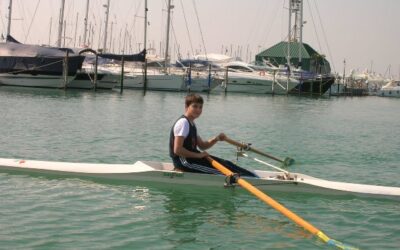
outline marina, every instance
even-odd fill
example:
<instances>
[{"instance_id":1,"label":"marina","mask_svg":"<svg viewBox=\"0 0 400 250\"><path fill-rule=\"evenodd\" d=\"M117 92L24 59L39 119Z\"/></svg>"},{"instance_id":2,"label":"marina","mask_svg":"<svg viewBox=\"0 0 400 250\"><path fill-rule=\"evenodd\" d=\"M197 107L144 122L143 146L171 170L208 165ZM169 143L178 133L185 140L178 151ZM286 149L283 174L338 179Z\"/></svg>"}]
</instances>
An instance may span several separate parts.
<instances>
[{"instance_id":1,"label":"marina","mask_svg":"<svg viewBox=\"0 0 400 250\"><path fill-rule=\"evenodd\" d=\"M0 4L3 31L0 44L0 203L1 249L368 249L398 249L400 238L400 219L399 142L393 131L400 127L400 118L393 113L399 100L400 83L393 66L398 62L393 56L393 42L399 40L380 27L392 24L397 3L391 2L377 6L373 3L363 3L364 16L350 11L360 7L354 3L326 2L295 0L252 0L248 2L207 1L87 0L31 1L9 0ZM182 142L173 125L182 114L186 115L189 137ZM203 163L183 171L175 166L179 155L183 169L194 159L182 159L191 155L201 155ZM194 92L202 95L203 101L185 109L185 97ZM364 19L370 10L382 17L379 23ZM385 38L381 46L373 48L371 34ZM216 174L197 173L204 163L210 164L208 171ZM244 169L232 168L228 160ZM208 152L193 152L193 146Z\"/></svg>"}]
</instances>

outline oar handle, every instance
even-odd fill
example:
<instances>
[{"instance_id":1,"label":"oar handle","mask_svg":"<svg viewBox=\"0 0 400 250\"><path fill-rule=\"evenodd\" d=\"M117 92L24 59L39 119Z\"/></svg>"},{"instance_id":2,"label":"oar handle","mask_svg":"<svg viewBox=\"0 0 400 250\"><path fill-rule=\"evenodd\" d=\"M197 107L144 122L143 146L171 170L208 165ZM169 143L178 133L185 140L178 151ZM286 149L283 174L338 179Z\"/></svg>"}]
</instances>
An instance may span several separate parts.
<instances>
[{"instance_id":1,"label":"oar handle","mask_svg":"<svg viewBox=\"0 0 400 250\"><path fill-rule=\"evenodd\" d=\"M249 144L241 143L232 139L226 136L224 140L230 144L231 144L238 147L243 148L243 149L253 151L253 152L264 156L275 160L280 162L284 163L284 160L282 160L276 157L264 152L260 151L259 150L252 147Z\"/></svg>"},{"instance_id":2,"label":"oar handle","mask_svg":"<svg viewBox=\"0 0 400 250\"><path fill-rule=\"evenodd\" d=\"M247 144L241 143L234 140L226 136L224 139L224 141L228 142L228 143L238 147L245 148L245 149L249 147L249 145Z\"/></svg>"}]
</instances>

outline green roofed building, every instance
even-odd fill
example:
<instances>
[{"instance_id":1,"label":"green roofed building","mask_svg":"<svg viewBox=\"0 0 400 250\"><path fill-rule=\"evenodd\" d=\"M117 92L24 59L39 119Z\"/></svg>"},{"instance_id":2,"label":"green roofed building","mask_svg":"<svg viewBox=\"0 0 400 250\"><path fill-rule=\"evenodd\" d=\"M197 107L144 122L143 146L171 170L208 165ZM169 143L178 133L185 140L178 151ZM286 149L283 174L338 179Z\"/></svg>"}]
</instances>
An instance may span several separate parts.
<instances>
[{"instance_id":1,"label":"green roofed building","mask_svg":"<svg viewBox=\"0 0 400 250\"><path fill-rule=\"evenodd\" d=\"M290 49L290 64L299 67L299 52L301 48L302 63L301 68L307 71L319 74L329 74L331 70L329 62L325 58L325 56L320 54L312 48L312 47L305 43L301 44L296 42L291 42L289 47ZM264 61L268 61L270 63L276 66L283 65L287 64L288 42L283 41L257 54L255 59L257 64L263 64Z\"/></svg>"}]
</instances>

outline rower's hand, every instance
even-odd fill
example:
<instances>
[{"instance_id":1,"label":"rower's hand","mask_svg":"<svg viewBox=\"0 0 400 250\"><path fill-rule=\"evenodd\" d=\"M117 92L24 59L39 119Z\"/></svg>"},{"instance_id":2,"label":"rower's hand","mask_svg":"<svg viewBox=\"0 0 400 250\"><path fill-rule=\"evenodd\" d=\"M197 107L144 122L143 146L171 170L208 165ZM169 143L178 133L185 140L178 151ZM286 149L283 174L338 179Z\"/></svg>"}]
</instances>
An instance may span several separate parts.
<instances>
[{"instance_id":1,"label":"rower's hand","mask_svg":"<svg viewBox=\"0 0 400 250\"><path fill-rule=\"evenodd\" d=\"M199 158L204 158L209 156L208 152L204 151L199 153Z\"/></svg>"},{"instance_id":2,"label":"rower's hand","mask_svg":"<svg viewBox=\"0 0 400 250\"><path fill-rule=\"evenodd\" d=\"M221 133L216 137L218 141L223 141L228 137L223 133Z\"/></svg>"}]
</instances>

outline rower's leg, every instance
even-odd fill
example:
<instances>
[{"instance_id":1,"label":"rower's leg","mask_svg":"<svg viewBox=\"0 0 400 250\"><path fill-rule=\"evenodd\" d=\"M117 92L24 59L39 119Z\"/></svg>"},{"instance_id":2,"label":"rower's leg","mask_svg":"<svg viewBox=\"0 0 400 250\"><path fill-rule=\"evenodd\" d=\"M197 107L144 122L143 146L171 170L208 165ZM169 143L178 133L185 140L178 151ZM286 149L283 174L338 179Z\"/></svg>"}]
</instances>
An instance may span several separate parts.
<instances>
[{"instance_id":1,"label":"rower's leg","mask_svg":"<svg viewBox=\"0 0 400 250\"><path fill-rule=\"evenodd\" d=\"M246 169L240 167L233 163L233 162L226 160L213 156L211 157L226 167L233 172L238 174L241 176L258 177L256 174Z\"/></svg>"}]
</instances>

